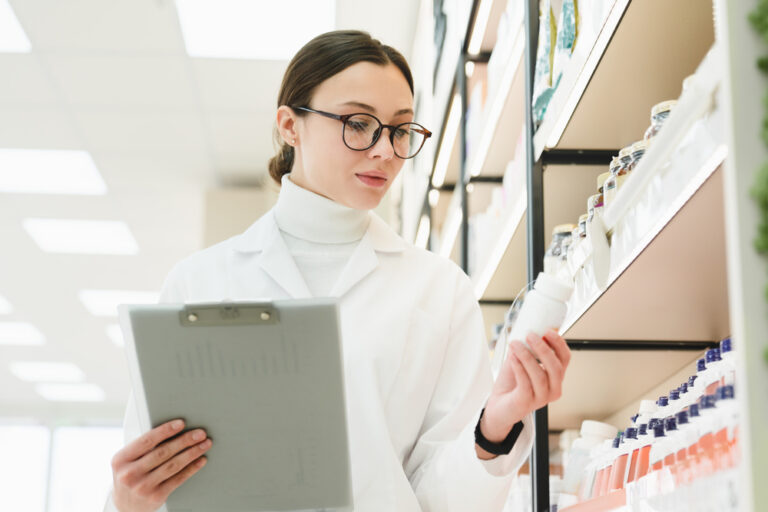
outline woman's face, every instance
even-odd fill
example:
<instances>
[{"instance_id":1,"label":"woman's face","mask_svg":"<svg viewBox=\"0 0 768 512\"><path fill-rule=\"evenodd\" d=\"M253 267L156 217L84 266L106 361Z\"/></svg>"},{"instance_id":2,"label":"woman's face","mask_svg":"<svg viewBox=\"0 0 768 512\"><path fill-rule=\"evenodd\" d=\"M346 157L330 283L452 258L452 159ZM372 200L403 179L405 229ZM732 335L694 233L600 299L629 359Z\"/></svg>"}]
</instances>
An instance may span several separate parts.
<instances>
[{"instance_id":1,"label":"woman's face","mask_svg":"<svg viewBox=\"0 0 768 512\"><path fill-rule=\"evenodd\" d=\"M296 184L351 208L360 209L373 209L378 205L403 166L404 160L395 156L390 139L390 130L385 128L374 146L364 151L355 151L347 147L342 138L343 122L312 113L304 113L300 117L286 107L280 107L278 114L278 125L285 141L292 144L291 133L296 140L294 145L296 152L291 178ZM413 99L408 83L399 68L392 64L380 65L368 62L360 62L327 79L316 88L309 107L318 110L340 115L365 112L374 115L384 124L393 125L413 121ZM283 130L291 124L284 116L291 116L293 131L288 134Z\"/></svg>"}]
</instances>

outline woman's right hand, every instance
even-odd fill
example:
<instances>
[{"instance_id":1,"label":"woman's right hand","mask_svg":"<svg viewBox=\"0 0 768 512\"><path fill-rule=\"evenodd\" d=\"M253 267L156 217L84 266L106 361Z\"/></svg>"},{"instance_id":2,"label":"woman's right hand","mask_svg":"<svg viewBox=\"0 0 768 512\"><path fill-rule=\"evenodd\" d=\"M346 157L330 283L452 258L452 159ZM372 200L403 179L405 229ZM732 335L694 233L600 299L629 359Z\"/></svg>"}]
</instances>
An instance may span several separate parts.
<instances>
[{"instance_id":1,"label":"woman's right hand","mask_svg":"<svg viewBox=\"0 0 768 512\"><path fill-rule=\"evenodd\" d=\"M204 466L206 462L205 455L212 443L203 430L197 429L178 435L184 427L184 421L179 419L162 424L141 436L116 453L112 460L113 481L114 485L113 498L117 509L122 512L153 512L162 506L172 492Z\"/></svg>"}]
</instances>

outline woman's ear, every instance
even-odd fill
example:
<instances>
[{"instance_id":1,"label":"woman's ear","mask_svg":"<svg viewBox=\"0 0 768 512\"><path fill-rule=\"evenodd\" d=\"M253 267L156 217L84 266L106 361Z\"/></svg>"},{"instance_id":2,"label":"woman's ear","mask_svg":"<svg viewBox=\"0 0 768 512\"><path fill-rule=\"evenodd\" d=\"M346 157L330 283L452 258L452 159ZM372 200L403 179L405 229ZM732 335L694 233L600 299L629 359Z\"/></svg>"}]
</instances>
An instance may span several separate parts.
<instances>
[{"instance_id":1,"label":"woman's ear","mask_svg":"<svg viewBox=\"0 0 768 512\"><path fill-rule=\"evenodd\" d=\"M298 141L298 135L297 124L298 118L295 112L290 107L283 105L278 108L277 113L277 127L283 141L285 143L291 146L296 146Z\"/></svg>"}]
</instances>

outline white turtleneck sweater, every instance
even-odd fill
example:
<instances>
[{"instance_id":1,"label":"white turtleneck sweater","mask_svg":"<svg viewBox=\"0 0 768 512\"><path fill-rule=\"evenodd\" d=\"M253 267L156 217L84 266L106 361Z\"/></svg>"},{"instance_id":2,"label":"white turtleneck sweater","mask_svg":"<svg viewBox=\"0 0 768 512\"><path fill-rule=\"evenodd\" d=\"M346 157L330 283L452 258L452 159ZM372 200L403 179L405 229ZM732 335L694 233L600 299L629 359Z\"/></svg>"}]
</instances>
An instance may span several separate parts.
<instances>
[{"instance_id":1,"label":"white turtleneck sweater","mask_svg":"<svg viewBox=\"0 0 768 512\"><path fill-rule=\"evenodd\" d=\"M347 207L314 193L295 184L290 178L290 173L282 177L282 188L274 210L275 220L289 250L311 294L316 297L329 296L340 275L366 231L370 222L370 213L366 210L358 210Z\"/></svg>"}]
</instances>

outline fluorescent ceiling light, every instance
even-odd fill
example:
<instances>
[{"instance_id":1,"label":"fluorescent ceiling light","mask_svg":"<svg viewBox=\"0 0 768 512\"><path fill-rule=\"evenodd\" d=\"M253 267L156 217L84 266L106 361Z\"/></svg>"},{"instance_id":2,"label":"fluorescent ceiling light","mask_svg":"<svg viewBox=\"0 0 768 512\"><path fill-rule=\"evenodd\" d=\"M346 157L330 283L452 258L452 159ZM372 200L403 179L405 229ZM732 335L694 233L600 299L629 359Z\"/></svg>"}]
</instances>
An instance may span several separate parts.
<instances>
[{"instance_id":1,"label":"fluorescent ceiling light","mask_svg":"<svg viewBox=\"0 0 768 512\"><path fill-rule=\"evenodd\" d=\"M124 340L122 331L119 324L110 324L106 329L107 335L114 344L120 347L124 347Z\"/></svg>"},{"instance_id":2,"label":"fluorescent ceiling light","mask_svg":"<svg viewBox=\"0 0 768 512\"><path fill-rule=\"evenodd\" d=\"M13 308L6 298L1 295L0 296L0 315L8 315L12 313L13 312Z\"/></svg>"},{"instance_id":3,"label":"fluorescent ceiling light","mask_svg":"<svg viewBox=\"0 0 768 512\"><path fill-rule=\"evenodd\" d=\"M19 361L10 363L10 371L19 379L30 382L65 382L70 383L77 382L81 382L85 380L85 375L81 369L75 364L68 362L26 361Z\"/></svg>"},{"instance_id":4,"label":"fluorescent ceiling light","mask_svg":"<svg viewBox=\"0 0 768 512\"><path fill-rule=\"evenodd\" d=\"M45 343L45 337L38 329L31 324L20 322L0 322L0 346L5 345L41 345Z\"/></svg>"},{"instance_id":5,"label":"fluorescent ceiling light","mask_svg":"<svg viewBox=\"0 0 768 512\"><path fill-rule=\"evenodd\" d=\"M103 195L107 193L107 188L90 154L84 151L65 150L0 149L0 192L38 194Z\"/></svg>"},{"instance_id":6,"label":"fluorescent ceiling light","mask_svg":"<svg viewBox=\"0 0 768 512\"><path fill-rule=\"evenodd\" d=\"M439 202L440 198L440 191L437 189L431 189L428 194L428 200L431 208L436 208Z\"/></svg>"},{"instance_id":7,"label":"fluorescent ceiling light","mask_svg":"<svg viewBox=\"0 0 768 512\"><path fill-rule=\"evenodd\" d=\"M54 219L24 219L23 224L26 231L42 250L55 253L86 254L134 255L138 253L138 245L129 228L124 222L115 221Z\"/></svg>"},{"instance_id":8,"label":"fluorescent ceiling light","mask_svg":"<svg viewBox=\"0 0 768 512\"><path fill-rule=\"evenodd\" d=\"M187 52L192 57L278 60L288 60L305 44L315 36L335 28L335 0L283 0L276 2L246 0L175 0Z\"/></svg>"},{"instance_id":9,"label":"fluorescent ceiling light","mask_svg":"<svg viewBox=\"0 0 768 512\"><path fill-rule=\"evenodd\" d=\"M462 119L462 102L460 94L456 94L453 98L439 148L439 153L436 161L432 178L432 184L434 188L439 188L444 184L451 157Z\"/></svg>"},{"instance_id":10,"label":"fluorescent ceiling light","mask_svg":"<svg viewBox=\"0 0 768 512\"><path fill-rule=\"evenodd\" d=\"M481 0L477 12L467 50L470 55L475 55L479 54L486 30L490 15L492 3L494 3L490 0Z\"/></svg>"},{"instance_id":11,"label":"fluorescent ceiling light","mask_svg":"<svg viewBox=\"0 0 768 512\"><path fill-rule=\"evenodd\" d=\"M36 387L36 392L49 401L87 402L103 401L105 396L104 392L99 386L92 384L38 384Z\"/></svg>"},{"instance_id":12,"label":"fluorescent ceiling light","mask_svg":"<svg viewBox=\"0 0 768 512\"><path fill-rule=\"evenodd\" d=\"M0 0L0 52L25 53L31 52L31 44L7 0Z\"/></svg>"},{"instance_id":13,"label":"fluorescent ceiling light","mask_svg":"<svg viewBox=\"0 0 768 512\"><path fill-rule=\"evenodd\" d=\"M79 293L79 298L89 312L95 316L106 317L117 316L117 306L120 304L154 304L158 302L159 294L155 292L127 291L120 290L84 290Z\"/></svg>"},{"instance_id":14,"label":"fluorescent ceiling light","mask_svg":"<svg viewBox=\"0 0 768 512\"><path fill-rule=\"evenodd\" d=\"M415 240L414 245L419 248L426 248L429 240L430 232L430 219L427 215L423 215L420 220Z\"/></svg>"}]
</instances>

